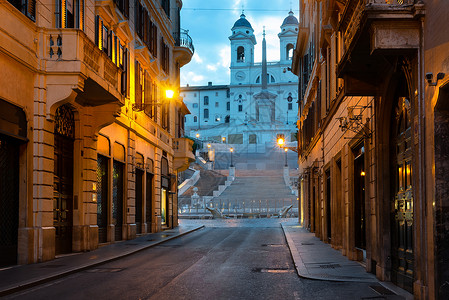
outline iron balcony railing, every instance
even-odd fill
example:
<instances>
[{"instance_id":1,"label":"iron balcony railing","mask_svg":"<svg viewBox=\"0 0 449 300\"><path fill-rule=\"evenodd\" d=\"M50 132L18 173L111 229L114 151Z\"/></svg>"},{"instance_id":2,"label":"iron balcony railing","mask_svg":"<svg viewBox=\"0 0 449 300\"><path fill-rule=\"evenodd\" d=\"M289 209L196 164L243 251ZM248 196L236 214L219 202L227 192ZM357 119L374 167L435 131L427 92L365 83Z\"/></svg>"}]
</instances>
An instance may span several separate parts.
<instances>
[{"instance_id":1,"label":"iron balcony railing","mask_svg":"<svg viewBox=\"0 0 449 300\"><path fill-rule=\"evenodd\" d=\"M188 30L181 29L180 32L175 32L174 31L173 36L175 40L175 45L179 47L184 47L190 49L193 54L194 52L194 48L192 38L189 36L188 31Z\"/></svg>"}]
</instances>

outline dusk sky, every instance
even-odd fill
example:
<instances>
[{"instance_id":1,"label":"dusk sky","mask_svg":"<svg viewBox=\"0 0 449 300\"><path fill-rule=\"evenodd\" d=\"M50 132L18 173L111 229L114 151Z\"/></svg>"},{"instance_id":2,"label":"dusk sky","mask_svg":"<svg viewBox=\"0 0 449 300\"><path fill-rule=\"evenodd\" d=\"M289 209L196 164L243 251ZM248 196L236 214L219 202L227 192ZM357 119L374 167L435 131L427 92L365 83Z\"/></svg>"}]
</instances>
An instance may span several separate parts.
<instances>
[{"instance_id":1,"label":"dusk sky","mask_svg":"<svg viewBox=\"0 0 449 300\"><path fill-rule=\"evenodd\" d=\"M299 21L298 1L284 0L212 0L208 1L200 0L184 0L181 12L181 28L189 30L195 49L195 53L190 63L181 68L181 86L188 84L192 86L205 85L210 81L215 85L222 84L229 84L230 48L230 42L228 38L231 34L231 29L233 25L240 17L243 8L247 19L253 27L257 43L255 47L255 62L261 62L263 25L265 25L267 45L267 61L274 61L279 60L280 51L278 34L282 23L291 8Z\"/></svg>"}]
</instances>

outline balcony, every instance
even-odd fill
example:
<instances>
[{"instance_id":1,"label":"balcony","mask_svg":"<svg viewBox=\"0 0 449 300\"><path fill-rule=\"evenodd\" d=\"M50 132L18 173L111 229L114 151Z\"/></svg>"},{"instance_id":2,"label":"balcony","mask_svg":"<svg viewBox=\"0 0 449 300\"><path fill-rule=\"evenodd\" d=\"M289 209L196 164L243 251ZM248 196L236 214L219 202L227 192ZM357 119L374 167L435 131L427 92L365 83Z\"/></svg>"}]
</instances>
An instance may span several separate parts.
<instances>
[{"instance_id":1,"label":"balcony","mask_svg":"<svg viewBox=\"0 0 449 300\"><path fill-rule=\"evenodd\" d=\"M174 158L174 169L180 172L186 170L191 162L195 161L195 157L193 153L193 145L194 141L190 139L186 138L176 138L173 140Z\"/></svg>"},{"instance_id":2,"label":"balcony","mask_svg":"<svg viewBox=\"0 0 449 300\"><path fill-rule=\"evenodd\" d=\"M419 16L424 15L424 7L415 0L349 0L346 4L338 28L343 37L343 56L338 66L337 75L345 80L345 95L372 95L376 94L377 87L384 71L389 63L383 56L393 56L413 53L419 48L420 25Z\"/></svg>"},{"instance_id":3,"label":"balcony","mask_svg":"<svg viewBox=\"0 0 449 300\"><path fill-rule=\"evenodd\" d=\"M189 63L194 53L194 48L192 40L188 33L188 30L181 29L181 31L179 32L174 32L173 35L175 42L174 54L175 60L179 63L181 68L185 64Z\"/></svg>"},{"instance_id":4,"label":"balcony","mask_svg":"<svg viewBox=\"0 0 449 300\"><path fill-rule=\"evenodd\" d=\"M82 30L74 29L46 29L44 33L43 56L46 61L45 70L50 75L49 84L49 92L64 94L65 89L75 90L77 94L76 101L84 105L95 106L116 102L120 105L124 105L124 98L120 92L122 72L111 59L92 42Z\"/></svg>"}]
</instances>

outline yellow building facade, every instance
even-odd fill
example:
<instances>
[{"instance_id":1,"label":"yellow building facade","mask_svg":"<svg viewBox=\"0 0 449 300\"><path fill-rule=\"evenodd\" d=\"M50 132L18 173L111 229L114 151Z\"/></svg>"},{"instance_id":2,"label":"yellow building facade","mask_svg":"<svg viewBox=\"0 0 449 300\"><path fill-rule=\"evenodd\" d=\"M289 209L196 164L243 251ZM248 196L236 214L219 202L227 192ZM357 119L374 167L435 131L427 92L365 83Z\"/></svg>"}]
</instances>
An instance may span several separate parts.
<instances>
[{"instance_id":1,"label":"yellow building facade","mask_svg":"<svg viewBox=\"0 0 449 300\"><path fill-rule=\"evenodd\" d=\"M1 228L0 249L3 254L0 265L22 264L50 260L59 254L96 249L99 244L134 238L140 234L159 231L177 226L177 173L187 167L194 158L191 148L193 143L184 137L184 115L189 113L178 93L180 68L191 60L194 49L190 37L180 26L180 11L183 5L181 0L145 1L105 1L63 0L38 2L31 1L4 1L0 3L0 112L0 194Z\"/></svg>"}]
</instances>

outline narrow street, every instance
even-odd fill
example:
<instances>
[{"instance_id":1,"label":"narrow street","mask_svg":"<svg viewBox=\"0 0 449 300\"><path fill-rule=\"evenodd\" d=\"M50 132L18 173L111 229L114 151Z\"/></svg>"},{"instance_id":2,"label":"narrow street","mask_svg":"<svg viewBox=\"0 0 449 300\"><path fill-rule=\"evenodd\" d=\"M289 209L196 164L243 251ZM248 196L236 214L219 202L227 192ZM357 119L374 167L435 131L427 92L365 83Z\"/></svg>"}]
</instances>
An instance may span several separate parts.
<instances>
[{"instance_id":1,"label":"narrow street","mask_svg":"<svg viewBox=\"0 0 449 300\"><path fill-rule=\"evenodd\" d=\"M297 274L280 225L280 219L255 219L251 220L220 220L208 221L205 228L121 259L99 266L7 296L6 299L180 299L368 299L383 299L371 287L373 283L336 282L302 279ZM196 220L187 222L202 222Z\"/></svg>"}]
</instances>

